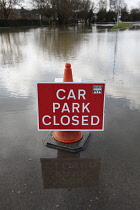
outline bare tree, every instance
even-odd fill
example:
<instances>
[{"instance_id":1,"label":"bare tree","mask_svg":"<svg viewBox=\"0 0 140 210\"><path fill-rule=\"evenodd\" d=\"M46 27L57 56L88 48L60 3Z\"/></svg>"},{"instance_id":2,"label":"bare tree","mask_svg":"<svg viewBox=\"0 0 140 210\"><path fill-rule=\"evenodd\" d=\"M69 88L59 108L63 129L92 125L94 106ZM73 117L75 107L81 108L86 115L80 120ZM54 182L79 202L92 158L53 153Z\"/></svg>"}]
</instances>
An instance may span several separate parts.
<instances>
[{"instance_id":1,"label":"bare tree","mask_svg":"<svg viewBox=\"0 0 140 210\"><path fill-rule=\"evenodd\" d=\"M19 6L21 1L22 0L0 0L0 17L6 19L8 18L12 10L15 6Z\"/></svg>"},{"instance_id":2,"label":"bare tree","mask_svg":"<svg viewBox=\"0 0 140 210\"><path fill-rule=\"evenodd\" d=\"M52 14L52 7L51 0L32 0L31 2L33 7L37 9L41 16L43 16L50 17Z\"/></svg>"},{"instance_id":3,"label":"bare tree","mask_svg":"<svg viewBox=\"0 0 140 210\"><path fill-rule=\"evenodd\" d=\"M41 9L48 8L46 7L50 6L50 0L32 0L32 5L36 8Z\"/></svg>"},{"instance_id":4,"label":"bare tree","mask_svg":"<svg viewBox=\"0 0 140 210\"><path fill-rule=\"evenodd\" d=\"M88 20L91 20L91 16L93 16L93 5L90 0L82 0L80 6L79 12L78 13L78 17L85 21L86 24Z\"/></svg>"},{"instance_id":5,"label":"bare tree","mask_svg":"<svg viewBox=\"0 0 140 210\"><path fill-rule=\"evenodd\" d=\"M80 14L82 15L83 19L88 19L88 14L92 8L91 5L91 1L89 0L32 0L32 5L40 11L40 14L46 14L46 17L49 13L51 17L55 19L58 19L59 23L66 23L71 19L76 20Z\"/></svg>"},{"instance_id":6,"label":"bare tree","mask_svg":"<svg viewBox=\"0 0 140 210\"><path fill-rule=\"evenodd\" d=\"M59 23L67 23L68 21L68 20L72 19L76 21L78 18L82 18L85 19L85 23L88 18L88 13L89 15L90 10L94 9L93 8L92 4L90 0L50 0L50 1L53 6L53 12L54 10L57 18L58 16Z\"/></svg>"}]
</instances>

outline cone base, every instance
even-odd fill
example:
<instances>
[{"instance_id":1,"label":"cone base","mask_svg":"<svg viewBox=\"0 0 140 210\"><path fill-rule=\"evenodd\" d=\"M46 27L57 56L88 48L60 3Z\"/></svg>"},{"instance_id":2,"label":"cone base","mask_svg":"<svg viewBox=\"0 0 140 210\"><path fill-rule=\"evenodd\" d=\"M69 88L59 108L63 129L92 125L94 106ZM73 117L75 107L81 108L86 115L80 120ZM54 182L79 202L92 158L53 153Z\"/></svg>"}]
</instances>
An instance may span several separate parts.
<instances>
[{"instance_id":1,"label":"cone base","mask_svg":"<svg viewBox=\"0 0 140 210\"><path fill-rule=\"evenodd\" d=\"M53 138L58 141L64 143L73 143L81 140L83 136L82 132L80 131L54 131L53 134Z\"/></svg>"},{"instance_id":2,"label":"cone base","mask_svg":"<svg viewBox=\"0 0 140 210\"><path fill-rule=\"evenodd\" d=\"M45 146L46 146L53 149L60 150L72 153L82 152L81 151L85 150L85 149L87 145L90 140L90 135L91 133L87 131L84 131L82 132L83 136L81 140L74 143L68 144L63 143L55 140L52 135L53 133L54 132L49 132L46 137L42 140Z\"/></svg>"}]
</instances>

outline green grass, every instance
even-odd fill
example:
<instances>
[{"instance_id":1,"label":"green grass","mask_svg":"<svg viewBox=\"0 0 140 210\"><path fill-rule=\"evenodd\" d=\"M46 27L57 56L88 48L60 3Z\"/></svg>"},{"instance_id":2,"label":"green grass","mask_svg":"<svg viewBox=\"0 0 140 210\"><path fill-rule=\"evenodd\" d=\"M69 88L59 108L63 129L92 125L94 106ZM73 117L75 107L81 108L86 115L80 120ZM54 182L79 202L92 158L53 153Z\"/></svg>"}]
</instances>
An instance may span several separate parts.
<instances>
[{"instance_id":1,"label":"green grass","mask_svg":"<svg viewBox=\"0 0 140 210\"><path fill-rule=\"evenodd\" d=\"M124 23L119 23L118 25L116 24L110 29L118 29L125 28L133 26L132 24Z\"/></svg>"}]
</instances>

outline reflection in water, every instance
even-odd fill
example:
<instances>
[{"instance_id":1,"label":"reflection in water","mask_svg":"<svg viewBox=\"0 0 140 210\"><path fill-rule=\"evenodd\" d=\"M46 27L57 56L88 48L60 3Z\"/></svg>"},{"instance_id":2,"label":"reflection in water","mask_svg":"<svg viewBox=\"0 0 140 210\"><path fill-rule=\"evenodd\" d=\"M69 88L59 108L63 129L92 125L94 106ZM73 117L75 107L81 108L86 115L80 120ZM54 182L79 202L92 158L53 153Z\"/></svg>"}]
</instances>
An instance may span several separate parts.
<instances>
[{"instance_id":1,"label":"reflection in water","mask_svg":"<svg viewBox=\"0 0 140 210\"><path fill-rule=\"evenodd\" d=\"M28 30L24 29L20 29L22 32L19 31L15 29L15 30L11 29L11 33L9 29L8 32L4 31L0 33L0 47L1 45L0 52L1 69L0 76L0 94L2 97L6 96L14 98L28 98L32 93L32 85L34 88L34 78L39 78L40 76L38 71L38 67L39 69L37 58L36 60L37 55L34 54L34 44L31 42L33 34L31 32L29 37Z\"/></svg>"},{"instance_id":2,"label":"reflection in water","mask_svg":"<svg viewBox=\"0 0 140 210\"><path fill-rule=\"evenodd\" d=\"M77 158L68 158L48 159L40 159L41 161L42 174L44 187L45 189L56 188L65 188L69 189L74 188L82 188L89 187L98 186L99 182L99 176L101 164L101 160L99 159L82 159L75 157Z\"/></svg>"},{"instance_id":3,"label":"reflection in water","mask_svg":"<svg viewBox=\"0 0 140 210\"><path fill-rule=\"evenodd\" d=\"M115 72L116 66L116 62L117 50L118 36L118 29L116 32L116 36L114 48L114 61L113 65L114 63L113 68L113 82L114 80Z\"/></svg>"},{"instance_id":4,"label":"reflection in water","mask_svg":"<svg viewBox=\"0 0 140 210\"><path fill-rule=\"evenodd\" d=\"M47 27L43 28L31 29L27 31L10 31L10 30L0 33L0 58L1 62L0 67L1 68L0 75L0 94L7 94L8 97L27 98L31 97L35 98L36 90L36 82L53 82L55 78L62 77L64 66L66 62L70 62L72 65L74 77L82 78L83 82L106 82L106 93L112 97L129 99L131 109L140 108L140 73L139 69L140 63L139 56L140 52L140 48L136 47L140 44L139 33L140 35L140 30L131 29L123 31L113 32L106 28L107 29L96 26L91 27L93 28L85 28L82 26L77 26L73 27L60 28L56 27L52 28ZM130 50L128 50L128 42L129 44Z\"/></svg>"},{"instance_id":5,"label":"reflection in water","mask_svg":"<svg viewBox=\"0 0 140 210\"><path fill-rule=\"evenodd\" d=\"M21 33L12 33L8 32L6 33L1 33L0 36L0 56L1 64L4 66L12 66L16 64L17 63L21 63L23 61L22 48L22 47L26 41L26 37L22 35L21 37Z\"/></svg>"},{"instance_id":6,"label":"reflection in water","mask_svg":"<svg viewBox=\"0 0 140 210\"><path fill-rule=\"evenodd\" d=\"M39 31L39 34L36 34L36 39L39 46L39 47L43 48L40 50L43 50L43 54L45 54L45 58L47 55L47 59L52 59L52 57L59 59L59 63L61 60L65 62L65 61L69 60L69 58L75 59L80 49L80 45L81 45L85 35L81 36L77 27L73 27L71 31L71 28L64 28L64 30L57 28L53 28L53 29L49 31L45 28Z\"/></svg>"}]
</instances>

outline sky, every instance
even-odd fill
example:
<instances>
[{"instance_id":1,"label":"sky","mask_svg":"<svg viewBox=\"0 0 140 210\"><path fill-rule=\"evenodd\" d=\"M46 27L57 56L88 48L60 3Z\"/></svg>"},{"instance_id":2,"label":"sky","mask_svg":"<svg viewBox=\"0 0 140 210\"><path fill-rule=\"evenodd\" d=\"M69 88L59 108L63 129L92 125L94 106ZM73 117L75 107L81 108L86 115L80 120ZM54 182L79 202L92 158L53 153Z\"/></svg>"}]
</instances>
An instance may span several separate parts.
<instances>
[{"instance_id":1,"label":"sky","mask_svg":"<svg viewBox=\"0 0 140 210\"><path fill-rule=\"evenodd\" d=\"M138 7L138 4L140 7L139 3L140 5L140 0L125 0L126 4L131 8L132 7Z\"/></svg>"},{"instance_id":2,"label":"sky","mask_svg":"<svg viewBox=\"0 0 140 210\"><path fill-rule=\"evenodd\" d=\"M138 7L138 4L140 8L140 0L125 0L123 1L127 4L129 9L131 9L137 7ZM24 0L25 3L23 4L26 5L27 7L31 7L29 4L29 0ZM92 1L96 4L94 5L98 4L99 0L90 0ZM106 0L108 1L110 0ZM117 1L118 0L116 0L116 1Z\"/></svg>"},{"instance_id":3,"label":"sky","mask_svg":"<svg viewBox=\"0 0 140 210\"><path fill-rule=\"evenodd\" d=\"M124 1L128 6L129 9L133 8L138 7L138 5L140 1L140 0L124 0ZM99 0L90 0L93 1L95 4L99 2ZM108 1L109 1L110 0L108 0Z\"/></svg>"}]
</instances>

